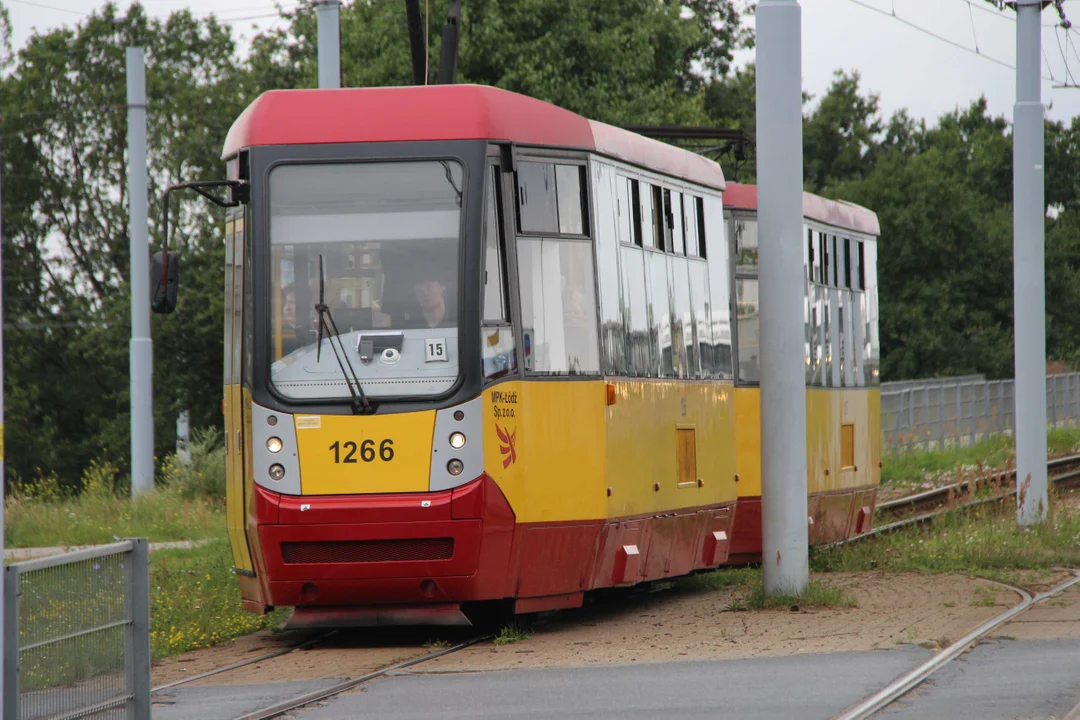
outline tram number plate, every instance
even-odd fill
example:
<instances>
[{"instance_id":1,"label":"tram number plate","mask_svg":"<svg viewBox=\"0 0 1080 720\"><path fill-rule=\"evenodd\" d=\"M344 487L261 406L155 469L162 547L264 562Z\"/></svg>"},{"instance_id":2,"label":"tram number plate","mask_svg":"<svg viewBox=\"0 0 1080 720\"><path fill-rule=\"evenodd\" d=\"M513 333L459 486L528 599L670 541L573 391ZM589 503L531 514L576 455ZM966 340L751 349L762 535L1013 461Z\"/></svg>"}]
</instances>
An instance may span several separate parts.
<instances>
[{"instance_id":1,"label":"tram number plate","mask_svg":"<svg viewBox=\"0 0 1080 720\"><path fill-rule=\"evenodd\" d=\"M448 358L445 339L440 338L436 339L425 339L425 362L447 362Z\"/></svg>"}]
</instances>

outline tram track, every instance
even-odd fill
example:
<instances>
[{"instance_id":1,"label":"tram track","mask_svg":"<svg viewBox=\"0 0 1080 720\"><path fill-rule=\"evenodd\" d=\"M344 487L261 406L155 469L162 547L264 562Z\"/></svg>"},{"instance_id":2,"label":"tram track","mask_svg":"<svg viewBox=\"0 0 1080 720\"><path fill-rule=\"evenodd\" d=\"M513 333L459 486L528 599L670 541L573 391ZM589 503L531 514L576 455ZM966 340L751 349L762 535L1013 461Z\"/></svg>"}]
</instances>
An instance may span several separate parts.
<instances>
[{"instance_id":1,"label":"tram track","mask_svg":"<svg viewBox=\"0 0 1080 720\"><path fill-rule=\"evenodd\" d=\"M295 695L265 707L236 716L235 720L268 720L348 691L379 677L460 651L475 644L493 638L491 633L469 639L446 648L441 648L425 654L392 663L353 678L348 678L327 687ZM304 641L241 661L216 668L188 677L151 687L151 694L157 698L169 697L166 691L191 683L232 672L247 667L276 660L297 651L314 649L340 632L332 630Z\"/></svg>"},{"instance_id":2,"label":"tram track","mask_svg":"<svg viewBox=\"0 0 1080 720\"><path fill-rule=\"evenodd\" d=\"M940 515L943 510L968 509L1016 495L1016 470L1009 471L989 473L981 477L941 487L880 503L876 509L875 526L868 532L834 543L830 546L844 545L896 530L925 523ZM1074 455L1048 461L1049 483L1059 492L1080 487L1080 455ZM983 490L988 491L981 496L976 496ZM992 491L995 486L1004 490Z\"/></svg>"},{"instance_id":3,"label":"tram track","mask_svg":"<svg viewBox=\"0 0 1080 720\"><path fill-rule=\"evenodd\" d=\"M1016 592L1022 597L1021 602L975 629L928 660L922 663L898 678L881 690L869 696L839 715L834 716L833 720L864 720L883 710L918 687L935 673L963 654L990 633L1028 611L1040 603L1063 592L1080 583L1080 571L1074 569L1072 578L1044 592L1033 595L1025 589L1005 583L989 581ZM1080 717L1080 705L1068 713L1067 718Z\"/></svg>"}]
</instances>

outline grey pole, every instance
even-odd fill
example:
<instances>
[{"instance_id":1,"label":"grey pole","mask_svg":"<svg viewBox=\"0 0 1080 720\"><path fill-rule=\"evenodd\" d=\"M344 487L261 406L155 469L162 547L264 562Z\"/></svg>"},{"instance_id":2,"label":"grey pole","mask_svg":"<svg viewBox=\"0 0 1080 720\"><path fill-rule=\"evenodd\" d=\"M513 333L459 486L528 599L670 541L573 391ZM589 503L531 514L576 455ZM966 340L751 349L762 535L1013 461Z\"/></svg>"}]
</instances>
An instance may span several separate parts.
<instances>
[{"instance_id":1,"label":"grey pole","mask_svg":"<svg viewBox=\"0 0 1080 720\"><path fill-rule=\"evenodd\" d=\"M762 558L765 593L802 593L809 582L805 378L803 309L802 244L803 230L802 179L801 8L796 0L761 0L756 9L757 117L757 157L760 289L762 502Z\"/></svg>"},{"instance_id":2,"label":"grey pole","mask_svg":"<svg viewBox=\"0 0 1080 720\"><path fill-rule=\"evenodd\" d=\"M318 28L318 79L320 88L340 88L340 59L339 4L338 0L316 0Z\"/></svg>"},{"instance_id":3,"label":"grey pole","mask_svg":"<svg viewBox=\"0 0 1080 720\"><path fill-rule=\"evenodd\" d=\"M128 128L128 161L131 315L130 366L131 469L132 496L154 490L154 443L152 389L152 342L150 336L150 272L149 268L146 109L144 49L140 47L128 47L126 51Z\"/></svg>"},{"instance_id":4,"label":"grey pole","mask_svg":"<svg viewBox=\"0 0 1080 720\"><path fill-rule=\"evenodd\" d=\"M4 383L3 360L3 303L2 280L2 252L0 252L0 565L4 564L2 560L5 546L4 537L5 478L4 461ZM6 696L4 692L4 681L6 657L4 640L6 629L6 622L3 587L0 585L0 715L7 709ZM0 238L2 238L2 210L0 210Z\"/></svg>"},{"instance_id":5,"label":"grey pole","mask_svg":"<svg viewBox=\"0 0 1080 720\"><path fill-rule=\"evenodd\" d=\"M1018 523L1023 527L1045 521L1047 507L1047 428L1046 397L1044 237L1044 108L1041 102L1041 18L1042 0L1017 0L1017 60L1013 139L1014 167L1014 283L1015 427L1018 488Z\"/></svg>"}]
</instances>

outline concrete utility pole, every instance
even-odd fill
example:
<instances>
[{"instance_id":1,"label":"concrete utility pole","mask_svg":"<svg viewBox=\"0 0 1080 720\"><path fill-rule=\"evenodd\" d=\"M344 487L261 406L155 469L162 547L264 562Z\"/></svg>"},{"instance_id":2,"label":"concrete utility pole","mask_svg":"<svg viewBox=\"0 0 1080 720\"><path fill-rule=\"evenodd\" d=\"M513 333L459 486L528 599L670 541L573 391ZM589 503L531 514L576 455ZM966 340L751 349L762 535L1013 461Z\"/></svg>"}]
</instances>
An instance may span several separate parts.
<instances>
[{"instance_id":1,"label":"concrete utility pole","mask_svg":"<svg viewBox=\"0 0 1080 720\"><path fill-rule=\"evenodd\" d=\"M131 304L130 377L131 458L132 496L154 490L154 445L152 384L153 370L152 341L150 335L150 279L149 260L145 66L144 47L128 47L126 51L128 134L128 176Z\"/></svg>"},{"instance_id":2,"label":"concrete utility pole","mask_svg":"<svg viewBox=\"0 0 1080 720\"><path fill-rule=\"evenodd\" d=\"M803 286L801 245L803 234L802 178L801 9L797 0L761 0L756 9L756 60L757 154L760 300L762 504L762 561L766 594L802 594L808 583L808 526Z\"/></svg>"},{"instance_id":3,"label":"concrete utility pole","mask_svg":"<svg viewBox=\"0 0 1080 720\"><path fill-rule=\"evenodd\" d=\"M318 24L318 79L320 88L340 88L340 46L339 9L340 5L338 0L316 0Z\"/></svg>"},{"instance_id":4,"label":"concrete utility pole","mask_svg":"<svg viewBox=\"0 0 1080 720\"><path fill-rule=\"evenodd\" d=\"M4 457L4 383L3 360L3 303L2 280L2 253L0 253L0 563L1 565L5 547L4 534L5 482ZM4 609L4 588L0 586L0 659L5 658L4 639L6 625ZM0 667L0 707L3 707L4 689L4 672ZM2 237L2 221L0 221L0 237ZM2 210L0 210L0 218L2 218Z\"/></svg>"},{"instance_id":5,"label":"concrete utility pole","mask_svg":"<svg viewBox=\"0 0 1080 720\"><path fill-rule=\"evenodd\" d=\"M1045 520L1047 508L1047 443L1045 329L1044 206L1044 107L1041 101L1041 12L1044 0L1017 0L1017 60L1013 139L1014 169L1014 321L1016 449L1018 492L1018 524L1030 527Z\"/></svg>"}]
</instances>

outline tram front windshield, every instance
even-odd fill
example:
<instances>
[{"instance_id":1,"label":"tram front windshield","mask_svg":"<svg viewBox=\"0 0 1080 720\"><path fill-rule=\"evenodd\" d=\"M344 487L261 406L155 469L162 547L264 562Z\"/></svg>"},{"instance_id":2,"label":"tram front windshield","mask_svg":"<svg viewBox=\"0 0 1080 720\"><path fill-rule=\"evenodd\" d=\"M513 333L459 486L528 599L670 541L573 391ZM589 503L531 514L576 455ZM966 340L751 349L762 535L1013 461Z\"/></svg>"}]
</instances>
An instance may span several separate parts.
<instances>
[{"instance_id":1,"label":"tram front windshield","mask_svg":"<svg viewBox=\"0 0 1080 720\"><path fill-rule=\"evenodd\" d=\"M270 174L270 236L272 251L272 350L271 381L276 391L287 399L348 399L349 391L341 365L348 359L369 397L438 395L453 386L457 377L458 278L463 167L455 161L404 161L327 164L281 165ZM332 345L325 326L319 346L320 319L316 307L322 296L339 334Z\"/></svg>"}]
</instances>

